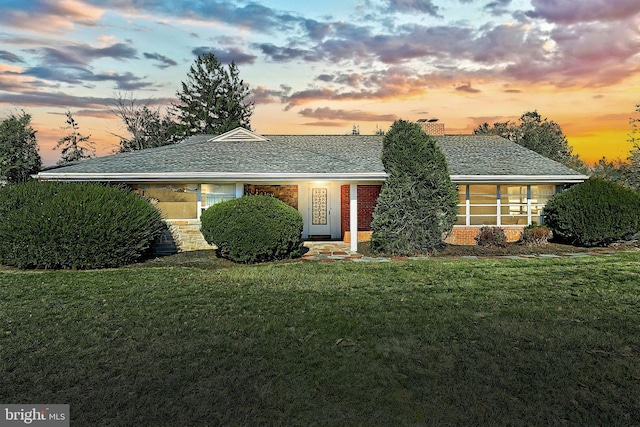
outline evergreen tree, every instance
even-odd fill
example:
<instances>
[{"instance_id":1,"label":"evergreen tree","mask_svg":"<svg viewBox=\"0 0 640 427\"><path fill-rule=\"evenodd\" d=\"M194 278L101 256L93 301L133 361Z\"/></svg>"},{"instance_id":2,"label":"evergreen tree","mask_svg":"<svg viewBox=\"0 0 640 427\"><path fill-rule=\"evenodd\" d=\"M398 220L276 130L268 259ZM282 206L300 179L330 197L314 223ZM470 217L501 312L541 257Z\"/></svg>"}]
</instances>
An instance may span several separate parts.
<instances>
[{"instance_id":1,"label":"evergreen tree","mask_svg":"<svg viewBox=\"0 0 640 427\"><path fill-rule=\"evenodd\" d=\"M570 146L560 126L555 122L542 117L537 111L523 113L518 124L509 121L495 123L492 127L485 123L477 127L474 131L475 135L491 134L501 136L555 161L582 172L586 172L587 168L578 155L574 155Z\"/></svg>"},{"instance_id":2,"label":"evergreen tree","mask_svg":"<svg viewBox=\"0 0 640 427\"><path fill-rule=\"evenodd\" d=\"M5 180L9 183L15 183L24 182L28 180L32 174L38 173L42 165L42 161L37 149L36 132L31 125L31 116L23 111L21 115L17 115L13 114L0 123L0 181Z\"/></svg>"},{"instance_id":3,"label":"evergreen tree","mask_svg":"<svg viewBox=\"0 0 640 427\"><path fill-rule=\"evenodd\" d=\"M400 120L395 122L383 138L383 146L382 161L388 177L382 188L373 214L371 248L375 252L397 255L410 255L430 253L441 247L445 237L451 230L457 218L458 206L456 186L451 181L445 156L437 146L435 139L427 135L418 124Z\"/></svg>"},{"instance_id":4,"label":"evergreen tree","mask_svg":"<svg viewBox=\"0 0 640 427\"><path fill-rule=\"evenodd\" d=\"M253 111L253 103L246 100L251 91L239 77L239 70L233 61L226 69L217 59L213 53L206 53L198 57L190 68L186 82L182 82L182 91L176 93L180 103L174 106L178 113L179 122L182 126L185 136L197 134L220 134L240 126L250 129L250 118Z\"/></svg>"},{"instance_id":5,"label":"evergreen tree","mask_svg":"<svg viewBox=\"0 0 640 427\"><path fill-rule=\"evenodd\" d=\"M90 158L95 156L94 143L89 139L91 135L82 135L79 131L79 126L73 117L71 111L66 111L66 122L67 126L63 129L70 129L70 133L57 141L56 149L61 148L61 159L57 162L59 165L78 161Z\"/></svg>"}]
</instances>

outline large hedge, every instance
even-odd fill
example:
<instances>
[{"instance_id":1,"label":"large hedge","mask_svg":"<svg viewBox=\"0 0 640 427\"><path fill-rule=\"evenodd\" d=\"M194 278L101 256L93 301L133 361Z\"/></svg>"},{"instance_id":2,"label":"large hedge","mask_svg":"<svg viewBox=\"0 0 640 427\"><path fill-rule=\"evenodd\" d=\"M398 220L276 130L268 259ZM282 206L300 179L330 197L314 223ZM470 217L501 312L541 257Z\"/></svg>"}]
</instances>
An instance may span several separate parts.
<instances>
[{"instance_id":1,"label":"large hedge","mask_svg":"<svg viewBox=\"0 0 640 427\"><path fill-rule=\"evenodd\" d=\"M270 196L252 195L215 204L206 210L201 217L201 231L206 241L210 244L215 245L222 256L239 263L255 263L296 257L300 255L302 244L303 219L299 212L278 199Z\"/></svg>"},{"instance_id":2,"label":"large hedge","mask_svg":"<svg viewBox=\"0 0 640 427\"><path fill-rule=\"evenodd\" d=\"M94 183L31 182L6 186L0 190L0 263L21 268L64 269L81 269L115 267L137 261L149 248L152 243L166 228L159 211L146 200L125 189L106 186Z\"/></svg>"},{"instance_id":3,"label":"large hedge","mask_svg":"<svg viewBox=\"0 0 640 427\"><path fill-rule=\"evenodd\" d=\"M591 178L585 182L575 185L551 198L545 208L545 223L552 231L555 238L570 244L582 246L603 246L619 240L623 240L632 236L640 231L640 194L614 183L597 178Z\"/></svg>"},{"instance_id":4,"label":"large hedge","mask_svg":"<svg viewBox=\"0 0 640 427\"><path fill-rule=\"evenodd\" d=\"M435 139L427 135L418 124L400 120L394 123L383 139L382 161L388 177L382 188L373 214L371 248L374 252L397 255L409 255L430 253L440 248L444 244L443 239L451 230L457 218L458 204L456 186L451 181L445 156L437 146Z\"/></svg>"}]
</instances>

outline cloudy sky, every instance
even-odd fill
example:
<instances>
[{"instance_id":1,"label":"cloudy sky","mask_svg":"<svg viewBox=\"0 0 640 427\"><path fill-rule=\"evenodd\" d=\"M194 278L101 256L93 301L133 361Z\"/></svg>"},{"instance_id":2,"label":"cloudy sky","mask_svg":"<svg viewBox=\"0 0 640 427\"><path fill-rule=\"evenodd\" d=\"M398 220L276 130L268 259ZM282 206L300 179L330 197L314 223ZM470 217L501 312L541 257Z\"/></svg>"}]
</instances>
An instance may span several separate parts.
<instances>
[{"instance_id":1,"label":"cloudy sky","mask_svg":"<svg viewBox=\"0 0 640 427\"><path fill-rule=\"evenodd\" d=\"M0 119L23 109L32 115L44 163L54 164L60 153L51 149L62 135L66 110L73 112L83 134L91 134L101 156L113 152L124 129L110 112L114 97L123 94L158 105L169 105L198 53L213 52L223 62L236 61L242 78L251 86L255 107L251 127L262 134L346 134L357 124L364 135L388 128L395 119L437 118L445 124L447 133L470 133L478 124L517 119L524 112L536 110L543 116L559 123L580 157L590 162L602 157L625 158L628 153L629 119L640 100L640 0L341 0L305 1L265 0L245 1L187 0L0 0Z\"/></svg>"}]
</instances>

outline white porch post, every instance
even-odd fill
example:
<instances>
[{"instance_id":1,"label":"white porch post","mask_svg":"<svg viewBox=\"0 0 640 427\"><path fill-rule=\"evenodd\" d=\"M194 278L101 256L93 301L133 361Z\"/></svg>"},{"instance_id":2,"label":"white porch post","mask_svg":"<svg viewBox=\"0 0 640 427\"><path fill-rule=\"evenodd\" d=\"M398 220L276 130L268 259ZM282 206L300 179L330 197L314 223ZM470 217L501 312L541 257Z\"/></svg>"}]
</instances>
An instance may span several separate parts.
<instances>
[{"instance_id":1,"label":"white porch post","mask_svg":"<svg viewBox=\"0 0 640 427\"><path fill-rule=\"evenodd\" d=\"M198 183L197 188L197 207L196 211L198 220L200 219L202 208L202 185Z\"/></svg>"},{"instance_id":2,"label":"white porch post","mask_svg":"<svg viewBox=\"0 0 640 427\"><path fill-rule=\"evenodd\" d=\"M350 243L350 251L356 252L358 248L358 213L357 190L357 184L350 184L350 236L351 234Z\"/></svg>"}]
</instances>

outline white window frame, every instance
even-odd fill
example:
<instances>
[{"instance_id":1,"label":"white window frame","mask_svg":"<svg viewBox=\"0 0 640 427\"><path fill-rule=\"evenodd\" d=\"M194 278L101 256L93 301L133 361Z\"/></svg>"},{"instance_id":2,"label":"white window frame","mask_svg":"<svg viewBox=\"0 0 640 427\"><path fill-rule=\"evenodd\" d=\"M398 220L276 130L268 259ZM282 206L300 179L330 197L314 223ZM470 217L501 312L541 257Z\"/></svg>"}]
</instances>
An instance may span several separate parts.
<instances>
[{"instance_id":1,"label":"white window frame","mask_svg":"<svg viewBox=\"0 0 640 427\"><path fill-rule=\"evenodd\" d=\"M198 219L199 219L203 211L215 204L220 202L234 199L238 197L238 184L231 182L214 182L210 183L204 183L198 185ZM203 190L203 186L209 186L224 186L233 187L233 191L221 192L211 192L205 193ZM221 199L213 203L208 204L207 199L209 197L213 197Z\"/></svg>"},{"instance_id":2,"label":"white window frame","mask_svg":"<svg viewBox=\"0 0 640 427\"><path fill-rule=\"evenodd\" d=\"M542 224L542 213L546 204L538 202L540 196L546 196L546 194L532 194L531 186L546 186L552 184L502 184L480 183L459 183L458 187L465 186L465 199L464 203L458 203L458 218L464 217L464 225L460 224L454 226L471 226L471 216L485 216L483 215L471 215L471 207L496 207L496 222L495 226L502 226L502 216L510 216L508 215L503 215L501 211L502 206L526 206L527 213L526 216L527 221L526 225L530 225L534 221ZM470 197L471 197L470 188L473 185L490 185L495 186L495 190L496 204L471 204ZM517 185L521 187L526 186L526 203L517 204L509 203L504 204L502 200L503 192L501 186ZM532 212L534 207L539 214L535 219ZM558 185L554 185L555 189L554 194L558 192ZM464 214L461 214L461 208L464 208ZM483 226L479 224L474 224L473 226ZM486 194L486 196L491 196L491 194ZM504 225L508 227L512 225Z\"/></svg>"}]
</instances>

